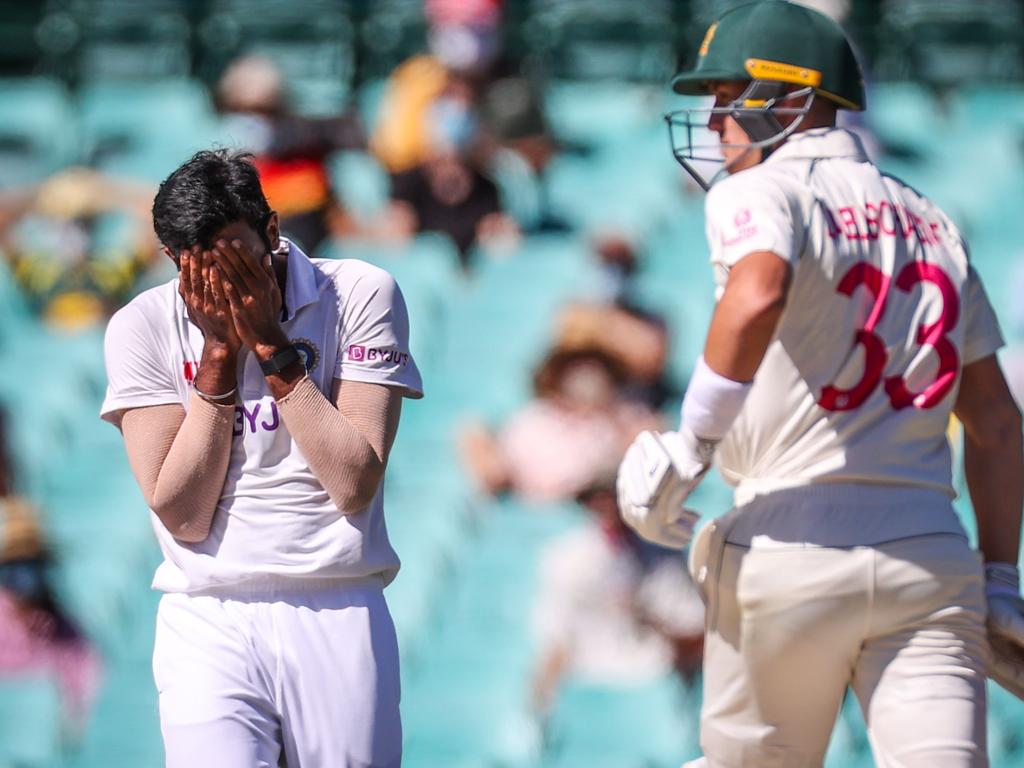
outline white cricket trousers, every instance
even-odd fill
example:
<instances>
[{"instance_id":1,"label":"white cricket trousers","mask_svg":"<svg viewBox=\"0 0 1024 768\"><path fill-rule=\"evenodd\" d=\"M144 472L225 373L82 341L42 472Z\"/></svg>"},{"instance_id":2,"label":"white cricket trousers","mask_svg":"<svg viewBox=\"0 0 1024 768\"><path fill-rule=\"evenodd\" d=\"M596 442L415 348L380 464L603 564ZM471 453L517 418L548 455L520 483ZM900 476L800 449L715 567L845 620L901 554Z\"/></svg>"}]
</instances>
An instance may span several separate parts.
<instances>
[{"instance_id":1,"label":"white cricket trousers","mask_svg":"<svg viewBox=\"0 0 1024 768\"><path fill-rule=\"evenodd\" d=\"M706 551L707 576L704 587L707 603L701 743L708 768L820 768L847 686L851 687L862 707L877 768L980 768L987 766L985 662L988 653L983 569L979 556L962 536L938 533L869 546L842 548L781 544L750 547L714 541L694 542Z\"/></svg>"},{"instance_id":2,"label":"white cricket trousers","mask_svg":"<svg viewBox=\"0 0 1024 768\"><path fill-rule=\"evenodd\" d=\"M292 592L239 599L166 593L159 604L153 662L167 768L278 768L282 752L288 768L391 768L401 765L399 658L395 631L380 585L333 587L329 590Z\"/></svg>"}]
</instances>

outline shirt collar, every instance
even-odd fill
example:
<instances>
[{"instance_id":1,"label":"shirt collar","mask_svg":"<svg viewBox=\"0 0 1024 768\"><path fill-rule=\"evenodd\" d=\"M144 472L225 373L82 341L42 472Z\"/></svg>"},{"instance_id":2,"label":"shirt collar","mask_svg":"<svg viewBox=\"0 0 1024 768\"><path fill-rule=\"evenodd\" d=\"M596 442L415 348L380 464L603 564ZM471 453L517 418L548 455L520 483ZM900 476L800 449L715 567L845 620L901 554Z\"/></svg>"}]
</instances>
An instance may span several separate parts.
<instances>
[{"instance_id":1,"label":"shirt collar","mask_svg":"<svg viewBox=\"0 0 1024 768\"><path fill-rule=\"evenodd\" d=\"M318 292L315 268L308 256L294 243L287 239L282 237L279 252L287 248L287 277L285 289L285 304L286 314L285 321L292 320L300 309L318 301Z\"/></svg>"},{"instance_id":2,"label":"shirt collar","mask_svg":"<svg viewBox=\"0 0 1024 768\"><path fill-rule=\"evenodd\" d=\"M868 157L860 138L852 132L843 128L826 127L812 129L794 134L768 157L766 163L794 159L848 158L861 162L868 162Z\"/></svg>"}]
</instances>

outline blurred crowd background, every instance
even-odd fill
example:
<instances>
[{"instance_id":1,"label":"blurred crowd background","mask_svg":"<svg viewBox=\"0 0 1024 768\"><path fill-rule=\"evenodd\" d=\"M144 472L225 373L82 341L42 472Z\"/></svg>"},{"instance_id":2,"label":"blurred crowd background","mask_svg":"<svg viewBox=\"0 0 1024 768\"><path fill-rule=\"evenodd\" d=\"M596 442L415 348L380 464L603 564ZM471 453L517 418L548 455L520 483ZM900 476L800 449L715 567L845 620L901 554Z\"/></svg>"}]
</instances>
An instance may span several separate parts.
<instances>
[{"instance_id":1,"label":"blurred crowd background","mask_svg":"<svg viewBox=\"0 0 1024 768\"><path fill-rule=\"evenodd\" d=\"M107 317L136 293L174 277L154 238L148 212L157 183L200 147L225 146L251 150L285 232L315 257L370 260L395 274L410 305L413 349L428 396L406 409L386 482L387 524L404 566L387 593L402 643L406 764L410 766L551 766L668 767L697 755L702 610L679 555L644 545L619 523L612 486L620 453L640 429L672 426L714 302L703 227L703 195L674 162L661 114L684 103L666 87L726 0L1 0L0 8L0 424L0 766L161 766L162 756L150 662L156 595L148 587L159 554L117 432L96 418L103 390L102 335ZM933 196L965 231L1010 343L1003 358L1018 393L1024 388L1024 248L1016 228L1024 195L1024 6L1015 0L818 0L808 3L845 22L869 72L868 112L851 121L881 165ZM1024 704L993 688L989 731L993 766L1024 765ZM828 768L871 766L861 715L846 701L829 751ZM716 475L697 491L692 505L710 516L728 509L730 494ZM975 530L968 502L958 502L967 530Z\"/></svg>"}]
</instances>

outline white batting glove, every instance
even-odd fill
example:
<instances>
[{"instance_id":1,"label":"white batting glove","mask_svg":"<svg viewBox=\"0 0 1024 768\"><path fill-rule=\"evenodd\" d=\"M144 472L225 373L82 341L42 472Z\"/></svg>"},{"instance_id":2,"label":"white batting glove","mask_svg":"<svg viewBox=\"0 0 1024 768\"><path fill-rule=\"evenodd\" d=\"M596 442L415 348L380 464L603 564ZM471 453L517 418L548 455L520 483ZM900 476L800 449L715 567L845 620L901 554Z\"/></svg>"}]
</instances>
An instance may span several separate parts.
<instances>
[{"instance_id":1,"label":"white batting glove","mask_svg":"<svg viewBox=\"0 0 1024 768\"><path fill-rule=\"evenodd\" d=\"M1004 639L1024 649L1024 602L1020 595L1020 580L1018 568L1013 563L987 563L985 567L986 583L986 594L988 606L988 628L990 634Z\"/></svg>"},{"instance_id":2,"label":"white batting glove","mask_svg":"<svg viewBox=\"0 0 1024 768\"><path fill-rule=\"evenodd\" d=\"M685 426L681 432L658 433L650 431L642 432L628 448L618 470L617 489L620 514L625 522L643 538L666 547L681 549L689 543L700 515L682 506L709 468L715 444L699 440Z\"/></svg>"},{"instance_id":3,"label":"white batting glove","mask_svg":"<svg viewBox=\"0 0 1024 768\"><path fill-rule=\"evenodd\" d=\"M989 678L1020 699L1024 699L1024 648L1014 644L999 636L990 634L991 655L987 672Z\"/></svg>"}]
</instances>

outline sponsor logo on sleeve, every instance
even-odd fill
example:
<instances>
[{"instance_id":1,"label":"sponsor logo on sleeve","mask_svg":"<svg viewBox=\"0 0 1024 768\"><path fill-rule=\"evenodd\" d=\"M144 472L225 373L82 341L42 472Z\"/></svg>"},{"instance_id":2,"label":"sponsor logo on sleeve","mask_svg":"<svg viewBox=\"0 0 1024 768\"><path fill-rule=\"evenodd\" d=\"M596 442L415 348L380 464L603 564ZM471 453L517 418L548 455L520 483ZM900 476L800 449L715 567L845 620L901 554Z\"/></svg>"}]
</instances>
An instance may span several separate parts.
<instances>
[{"instance_id":1,"label":"sponsor logo on sleeve","mask_svg":"<svg viewBox=\"0 0 1024 768\"><path fill-rule=\"evenodd\" d=\"M733 218L734 232L730 238L723 235L722 242L723 246L728 247L738 244L751 237L757 234L758 230L757 225L752 222L753 217L750 208L742 208L736 212Z\"/></svg>"},{"instance_id":2,"label":"sponsor logo on sleeve","mask_svg":"<svg viewBox=\"0 0 1024 768\"><path fill-rule=\"evenodd\" d=\"M374 348L361 345L349 345L347 352L348 361L358 362L381 363L388 363L399 366L406 366L410 359L409 353L393 348L384 347L380 348Z\"/></svg>"}]
</instances>

